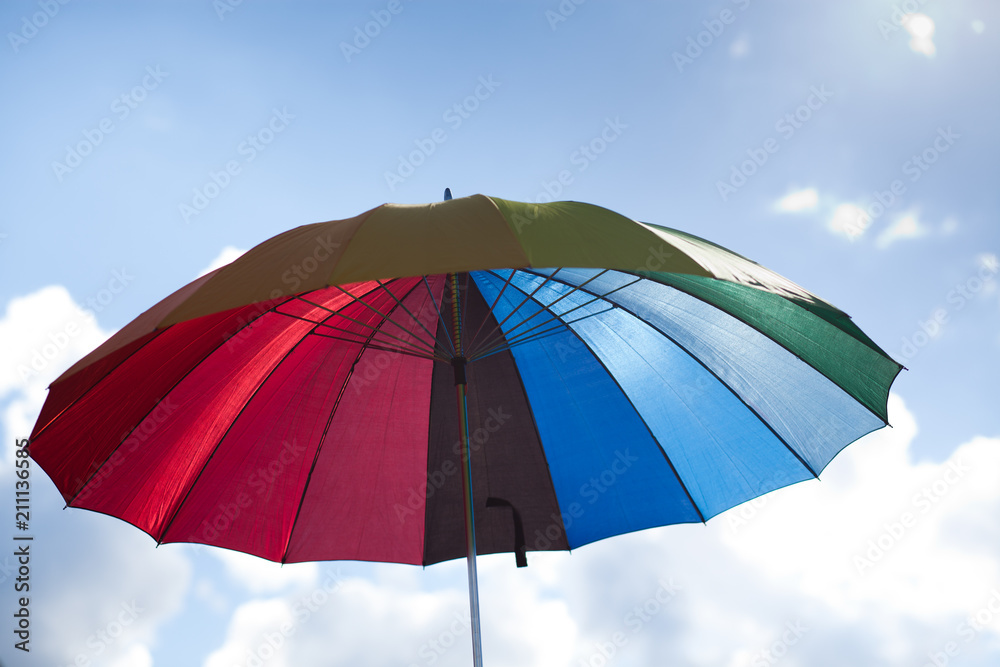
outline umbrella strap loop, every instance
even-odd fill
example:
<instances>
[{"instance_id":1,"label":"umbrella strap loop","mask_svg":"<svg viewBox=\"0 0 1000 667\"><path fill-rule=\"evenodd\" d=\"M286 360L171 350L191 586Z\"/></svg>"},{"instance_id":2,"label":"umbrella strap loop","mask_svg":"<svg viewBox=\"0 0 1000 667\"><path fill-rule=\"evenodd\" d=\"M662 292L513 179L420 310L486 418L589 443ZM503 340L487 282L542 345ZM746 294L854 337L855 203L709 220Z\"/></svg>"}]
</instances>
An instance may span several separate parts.
<instances>
[{"instance_id":1,"label":"umbrella strap loop","mask_svg":"<svg viewBox=\"0 0 1000 667\"><path fill-rule=\"evenodd\" d=\"M512 513L514 528L514 550L517 568L527 567L525 538L522 520L519 511L508 501L504 499L495 497L487 497L486 504L486 508L501 507L509 507Z\"/></svg>"}]
</instances>

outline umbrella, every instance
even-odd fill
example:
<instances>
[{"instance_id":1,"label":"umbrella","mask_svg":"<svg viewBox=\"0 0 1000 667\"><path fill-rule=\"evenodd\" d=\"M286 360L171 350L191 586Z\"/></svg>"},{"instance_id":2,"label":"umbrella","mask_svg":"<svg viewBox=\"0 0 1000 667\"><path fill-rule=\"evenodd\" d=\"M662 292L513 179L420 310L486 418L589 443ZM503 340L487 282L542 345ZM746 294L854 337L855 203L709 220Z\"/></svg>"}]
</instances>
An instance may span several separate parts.
<instances>
[{"instance_id":1,"label":"umbrella","mask_svg":"<svg viewBox=\"0 0 1000 667\"><path fill-rule=\"evenodd\" d=\"M844 446L886 423L888 389L901 368L836 307L768 269L696 236L577 202L529 204L480 195L450 200L426 205L383 205L353 218L301 226L263 242L233 262L186 285L135 319L53 382L30 438L29 452L70 505L112 515L139 527L159 543L198 542L253 554L273 561L356 560L426 565L467 556L475 663L481 664L475 554L513 552L520 567L528 550L565 550L625 532L677 523L702 522L750 498L818 475Z\"/></svg>"}]
</instances>

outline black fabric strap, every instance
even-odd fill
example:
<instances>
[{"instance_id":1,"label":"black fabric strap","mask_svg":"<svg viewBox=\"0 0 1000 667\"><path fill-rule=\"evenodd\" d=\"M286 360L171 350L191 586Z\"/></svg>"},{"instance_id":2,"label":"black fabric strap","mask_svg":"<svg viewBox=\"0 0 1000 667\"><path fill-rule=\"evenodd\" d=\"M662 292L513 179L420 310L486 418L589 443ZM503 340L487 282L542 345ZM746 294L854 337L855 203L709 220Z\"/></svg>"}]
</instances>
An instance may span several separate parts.
<instances>
[{"instance_id":1,"label":"black fabric strap","mask_svg":"<svg viewBox=\"0 0 1000 667\"><path fill-rule=\"evenodd\" d=\"M513 517L515 540L514 550L517 568L527 567L525 540L523 526L520 513L510 502L504 499L493 497L489 497L486 501L486 508L501 507L510 507Z\"/></svg>"}]
</instances>

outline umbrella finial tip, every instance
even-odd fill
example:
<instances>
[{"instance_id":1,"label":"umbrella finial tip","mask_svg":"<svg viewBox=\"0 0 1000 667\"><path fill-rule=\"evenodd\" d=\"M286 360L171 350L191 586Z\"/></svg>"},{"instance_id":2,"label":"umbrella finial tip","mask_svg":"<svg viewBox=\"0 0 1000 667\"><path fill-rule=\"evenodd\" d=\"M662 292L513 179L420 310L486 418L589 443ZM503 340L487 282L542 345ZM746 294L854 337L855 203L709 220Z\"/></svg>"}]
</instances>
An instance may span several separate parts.
<instances>
[{"instance_id":1,"label":"umbrella finial tip","mask_svg":"<svg viewBox=\"0 0 1000 667\"><path fill-rule=\"evenodd\" d=\"M452 199L452 194L450 188L446 187L444 193L444 201L448 201Z\"/></svg>"}]
</instances>

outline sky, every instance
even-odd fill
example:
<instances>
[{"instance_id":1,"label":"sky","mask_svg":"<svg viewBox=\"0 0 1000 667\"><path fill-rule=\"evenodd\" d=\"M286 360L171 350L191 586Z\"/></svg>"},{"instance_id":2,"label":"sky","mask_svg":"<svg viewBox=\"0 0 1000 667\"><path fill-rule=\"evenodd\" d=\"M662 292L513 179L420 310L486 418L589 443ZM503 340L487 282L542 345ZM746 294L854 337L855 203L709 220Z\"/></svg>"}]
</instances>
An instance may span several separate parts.
<instances>
[{"instance_id":1,"label":"sky","mask_svg":"<svg viewBox=\"0 0 1000 667\"><path fill-rule=\"evenodd\" d=\"M7 0L0 6L3 158L0 162L0 415L0 498L7 498L9 529L0 530L0 664L148 666L457 665L469 663L468 597L462 560L428 567L356 563L276 564L219 549L176 544L159 547L145 534L113 518L67 508L43 471L31 468L30 654L14 648L17 567L14 516L16 442L29 434L52 380L114 332L175 289L281 231L310 222L347 218L386 202L420 203L479 193L522 201L579 200L710 239L779 272L841 308L906 369L892 386L889 427L850 445L816 481L790 486L697 525L671 526L604 540L569 553L529 554L529 568L516 569L509 554L479 559L485 665L913 665L996 665L1000 655L1000 412L996 406L1000 348L998 124L1000 101L1000 6L985 0L846 0L834 3L550 0L465 3L398 0L328 3L221 0L128 3L69 0Z\"/></svg>"}]
</instances>

